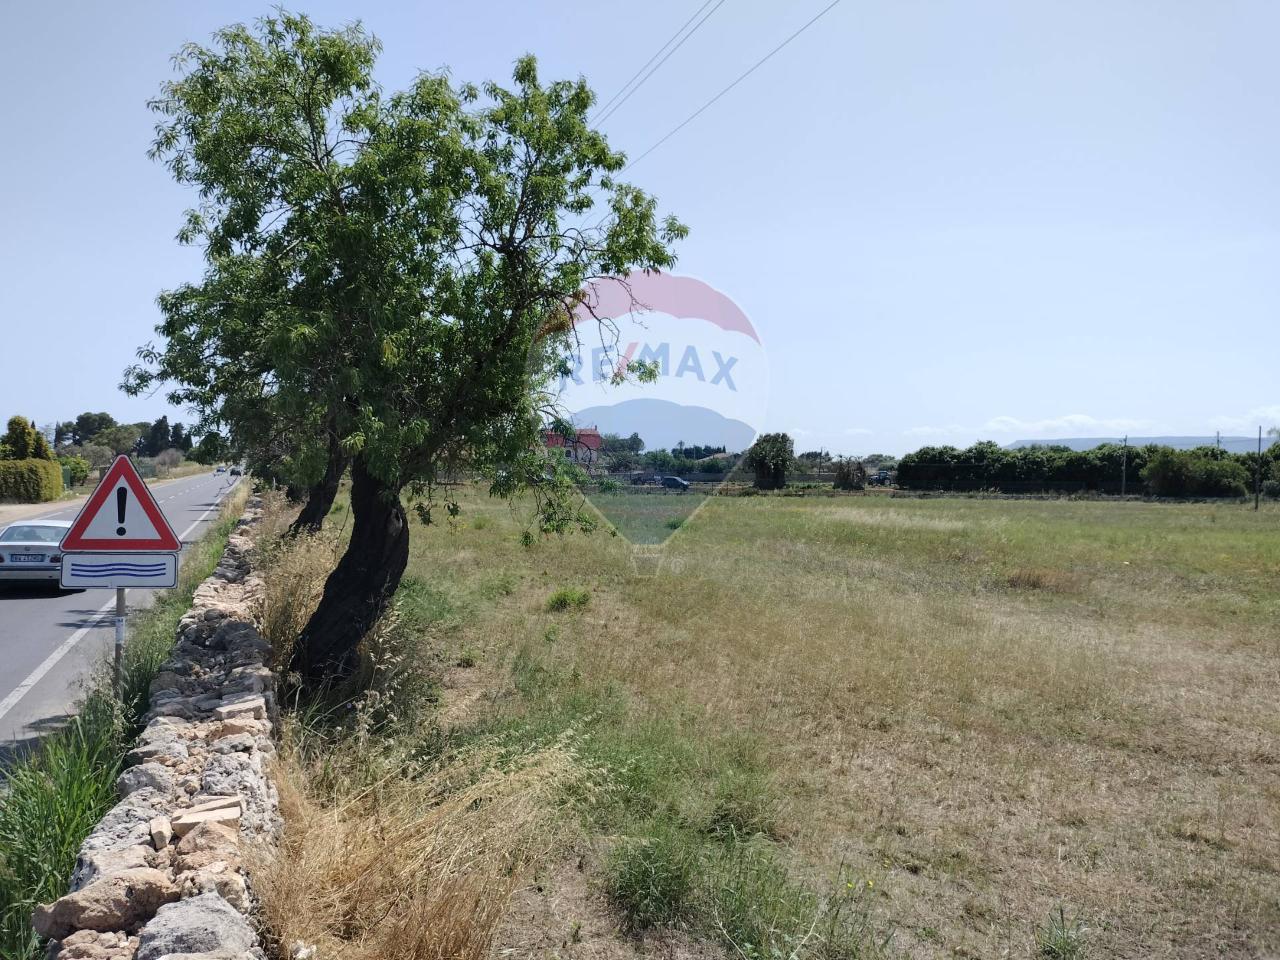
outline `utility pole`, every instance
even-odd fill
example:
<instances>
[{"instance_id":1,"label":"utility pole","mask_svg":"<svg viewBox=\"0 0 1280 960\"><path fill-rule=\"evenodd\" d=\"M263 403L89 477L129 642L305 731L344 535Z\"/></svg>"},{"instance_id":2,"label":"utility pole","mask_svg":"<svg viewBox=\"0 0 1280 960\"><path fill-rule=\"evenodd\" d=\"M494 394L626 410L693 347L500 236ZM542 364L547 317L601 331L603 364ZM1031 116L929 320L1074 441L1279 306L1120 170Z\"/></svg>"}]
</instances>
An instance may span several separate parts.
<instances>
[{"instance_id":1,"label":"utility pole","mask_svg":"<svg viewBox=\"0 0 1280 960\"><path fill-rule=\"evenodd\" d=\"M1220 431L1216 431L1215 443L1217 448L1221 450L1221 436Z\"/></svg>"},{"instance_id":2,"label":"utility pole","mask_svg":"<svg viewBox=\"0 0 1280 960\"><path fill-rule=\"evenodd\" d=\"M1262 428L1260 424L1258 431L1258 436L1257 457L1255 473L1255 511L1260 510L1260 500L1262 469Z\"/></svg>"},{"instance_id":3,"label":"utility pole","mask_svg":"<svg viewBox=\"0 0 1280 960\"><path fill-rule=\"evenodd\" d=\"M1121 494L1123 498L1126 494L1127 478L1127 436L1126 434L1123 441L1122 460L1122 477Z\"/></svg>"}]
</instances>

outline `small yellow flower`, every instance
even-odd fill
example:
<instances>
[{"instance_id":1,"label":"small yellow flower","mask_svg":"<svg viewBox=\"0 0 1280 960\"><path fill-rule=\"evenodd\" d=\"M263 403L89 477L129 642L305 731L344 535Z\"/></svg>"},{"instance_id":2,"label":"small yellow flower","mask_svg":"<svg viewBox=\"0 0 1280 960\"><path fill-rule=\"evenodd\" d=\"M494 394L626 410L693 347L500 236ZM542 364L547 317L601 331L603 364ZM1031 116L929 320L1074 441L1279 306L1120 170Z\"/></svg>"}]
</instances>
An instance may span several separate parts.
<instances>
[{"instance_id":1,"label":"small yellow flower","mask_svg":"<svg viewBox=\"0 0 1280 960\"><path fill-rule=\"evenodd\" d=\"M868 889L874 889L874 881L869 878L866 882Z\"/></svg>"}]
</instances>

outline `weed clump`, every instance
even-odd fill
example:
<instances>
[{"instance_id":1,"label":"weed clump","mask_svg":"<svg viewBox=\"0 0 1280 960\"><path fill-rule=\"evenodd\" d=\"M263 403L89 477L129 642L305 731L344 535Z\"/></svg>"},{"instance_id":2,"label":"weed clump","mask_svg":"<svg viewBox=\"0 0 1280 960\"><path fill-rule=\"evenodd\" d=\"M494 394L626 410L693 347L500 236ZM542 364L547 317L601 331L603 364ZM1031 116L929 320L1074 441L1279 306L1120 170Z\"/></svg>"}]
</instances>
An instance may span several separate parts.
<instances>
[{"instance_id":1,"label":"weed clump","mask_svg":"<svg viewBox=\"0 0 1280 960\"><path fill-rule=\"evenodd\" d=\"M647 835L622 841L609 856L606 866L605 891L622 914L624 928L630 933L659 925L673 923L683 918L688 911L699 872L698 846L678 831L669 827L657 826Z\"/></svg>"},{"instance_id":2,"label":"weed clump","mask_svg":"<svg viewBox=\"0 0 1280 960\"><path fill-rule=\"evenodd\" d=\"M1051 913L1046 923L1036 930L1036 956L1044 960L1082 960L1086 956L1085 947L1085 937L1087 930L1079 916L1068 921L1063 907L1059 906L1056 912Z\"/></svg>"},{"instance_id":3,"label":"weed clump","mask_svg":"<svg viewBox=\"0 0 1280 960\"><path fill-rule=\"evenodd\" d=\"M546 603L546 609L551 612L560 612L572 609L585 607L590 602L590 595L585 589L577 588L562 588L551 594Z\"/></svg>"}]
</instances>

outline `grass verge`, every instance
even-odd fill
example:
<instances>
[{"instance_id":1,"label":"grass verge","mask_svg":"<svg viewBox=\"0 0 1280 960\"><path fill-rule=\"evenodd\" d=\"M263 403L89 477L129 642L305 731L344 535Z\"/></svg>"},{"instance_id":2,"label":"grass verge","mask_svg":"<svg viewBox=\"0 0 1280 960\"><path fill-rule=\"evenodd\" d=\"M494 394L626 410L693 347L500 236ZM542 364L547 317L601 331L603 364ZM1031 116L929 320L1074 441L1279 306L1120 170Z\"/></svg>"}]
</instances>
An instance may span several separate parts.
<instances>
[{"instance_id":1,"label":"grass verge","mask_svg":"<svg viewBox=\"0 0 1280 960\"><path fill-rule=\"evenodd\" d=\"M0 801L0 956L7 960L33 960L40 955L40 943L30 925L32 908L64 894L81 842L116 800L114 785L125 754L139 732L151 681L174 645L177 624L190 605L196 586L211 574L221 556L247 496L247 486L243 485L226 500L219 521L184 555L177 588L157 594L152 605L131 618L122 671L123 680L120 698L114 695L110 665L101 668L91 677L76 716L7 769Z\"/></svg>"}]
</instances>

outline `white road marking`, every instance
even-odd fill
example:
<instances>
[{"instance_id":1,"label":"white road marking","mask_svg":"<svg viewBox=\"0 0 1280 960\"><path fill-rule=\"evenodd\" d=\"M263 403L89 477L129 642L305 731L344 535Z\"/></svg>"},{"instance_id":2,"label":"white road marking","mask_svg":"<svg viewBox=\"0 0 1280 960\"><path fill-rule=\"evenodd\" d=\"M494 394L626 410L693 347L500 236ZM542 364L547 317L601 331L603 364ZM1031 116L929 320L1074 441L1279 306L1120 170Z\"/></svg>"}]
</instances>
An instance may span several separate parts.
<instances>
[{"instance_id":1,"label":"white road marking","mask_svg":"<svg viewBox=\"0 0 1280 960\"><path fill-rule=\"evenodd\" d=\"M22 698L42 678L93 629L102 624L100 619L106 612L114 608L116 598L112 598L93 614L93 620L73 633L40 664L7 696L0 703L0 720L4 717Z\"/></svg>"},{"instance_id":2,"label":"white road marking","mask_svg":"<svg viewBox=\"0 0 1280 960\"><path fill-rule=\"evenodd\" d=\"M106 612L113 609L116 601L113 597L92 615L91 621L73 633L65 640L12 691L0 703L0 720L59 662L92 630L99 626L104 625L103 616ZM212 506L183 532L180 539L185 541L187 536L215 510L220 506L220 500L236 485L234 484L217 495Z\"/></svg>"}]
</instances>

